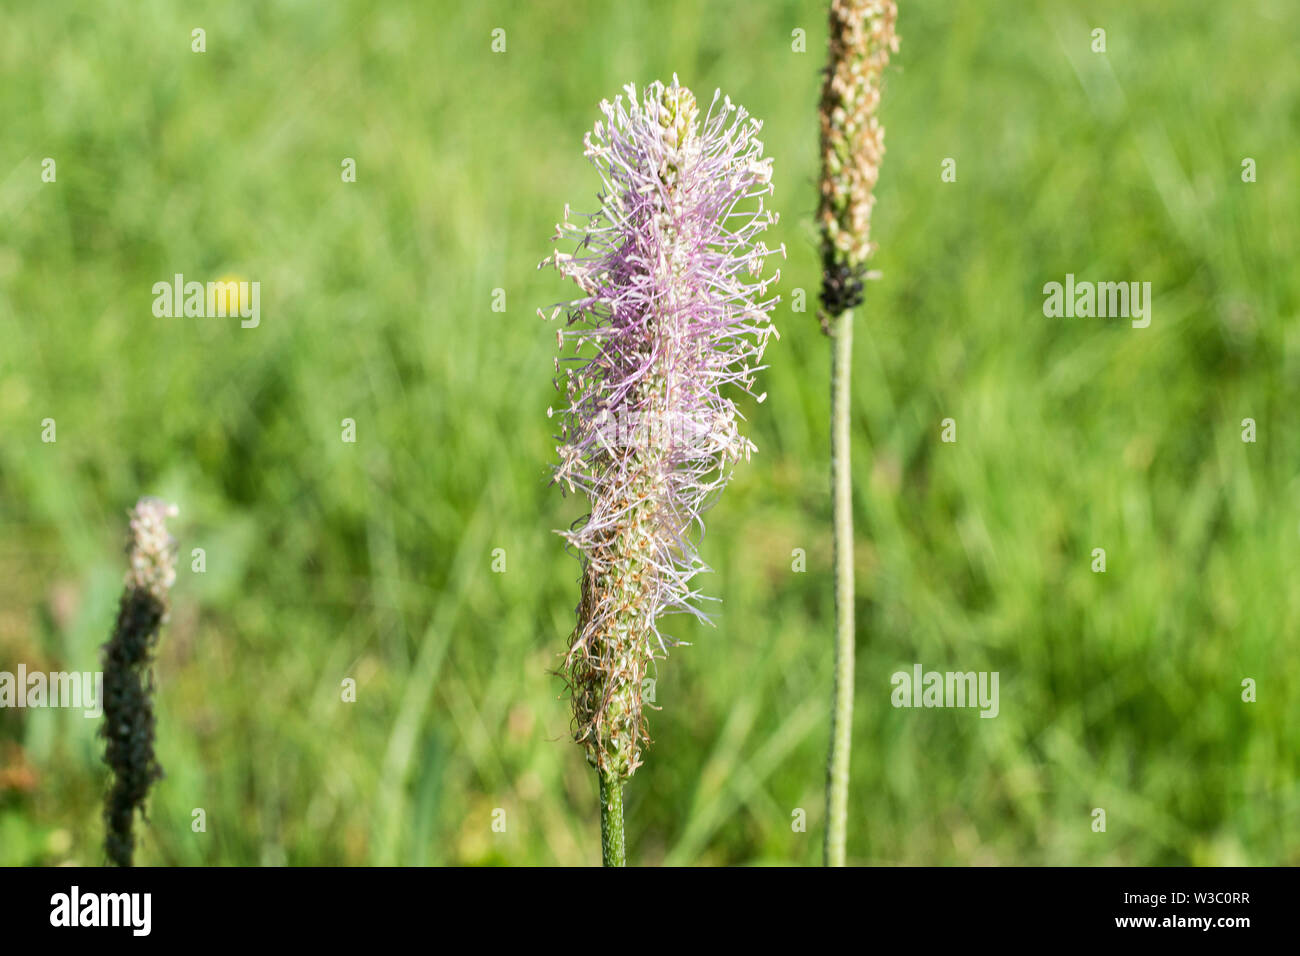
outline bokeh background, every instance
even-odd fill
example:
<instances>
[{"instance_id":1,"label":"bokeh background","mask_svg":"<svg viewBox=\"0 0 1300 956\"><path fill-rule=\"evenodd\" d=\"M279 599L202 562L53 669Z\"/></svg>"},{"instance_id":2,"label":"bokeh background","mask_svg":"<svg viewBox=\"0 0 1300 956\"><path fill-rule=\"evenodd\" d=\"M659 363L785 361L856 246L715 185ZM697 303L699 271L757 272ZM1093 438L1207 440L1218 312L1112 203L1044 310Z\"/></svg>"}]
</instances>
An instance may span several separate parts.
<instances>
[{"instance_id":1,"label":"bokeh background","mask_svg":"<svg viewBox=\"0 0 1300 956\"><path fill-rule=\"evenodd\" d=\"M704 546L717 626L677 625L684 647L659 668L653 750L627 790L629 858L647 864L819 863L832 630L827 443L828 346L815 321L816 102L826 34L820 2L209 2L16 0L0 12L0 670L94 670L116 610L127 508L144 492L178 502L182 566L156 669L162 765L137 858L143 864L587 864L599 861L596 782L573 743L556 665L572 623L579 569L554 534L583 510L548 486L553 329L534 313L571 294L554 272L535 270L565 202L590 210L598 180L580 153L600 99L673 72L706 97L718 86L765 121L787 256L763 407L745 406L759 450L712 513ZM1300 10L1291 0L1054 4L904 0L883 109L888 145L874 222L880 272L857 324L854 411L859 656L848 852L853 862L883 864L1300 864L1300 479L1300 328L1296 325L1300 96L1294 53ZM95 722L68 710L0 710L0 864L100 864L105 776ZM151 285L178 272L201 281L232 275L262 282L261 323L153 317ZM893 709L889 676L918 662L933 670L998 670L1002 712ZM1065 276L1153 283L1154 323L1043 317L1042 285ZM943 418L957 420L958 442L938 441ZM41 183L42 158L57 160L57 183ZM207 573L190 572L193 547L206 549ZM191 52L192 28L205 28L207 53ZM357 183L341 182L343 158L357 160ZM940 182L944 158L957 159L957 182ZM1107 549L1107 573L1090 571L1095 547ZM356 419L357 443L341 442L342 419ZM57 420L57 443L40 441L44 418ZM1258 702L1241 701L1243 678L1258 682ZM1243 158L1256 160L1258 182L1242 183ZM1106 809L1107 832L1092 832L1092 808ZM1257 421L1258 442L1240 440L1245 417Z\"/></svg>"}]
</instances>

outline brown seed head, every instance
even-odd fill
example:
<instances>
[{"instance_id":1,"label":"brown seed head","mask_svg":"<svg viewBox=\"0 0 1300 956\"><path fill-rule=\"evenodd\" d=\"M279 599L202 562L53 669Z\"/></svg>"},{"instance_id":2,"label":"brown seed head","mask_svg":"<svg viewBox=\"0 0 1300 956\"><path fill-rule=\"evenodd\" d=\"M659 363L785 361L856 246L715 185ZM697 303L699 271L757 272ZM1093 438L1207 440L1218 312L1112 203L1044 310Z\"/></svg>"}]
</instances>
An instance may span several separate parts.
<instances>
[{"instance_id":1,"label":"brown seed head","mask_svg":"<svg viewBox=\"0 0 1300 956\"><path fill-rule=\"evenodd\" d=\"M822 296L825 309L835 316L860 302L865 264L873 248L869 235L874 188L884 150L884 130L877 120L881 79L891 53L898 51L898 39L894 31L897 11L895 0L830 0L829 55L819 110L822 166L818 220L821 233L824 280Z\"/></svg>"}]
</instances>

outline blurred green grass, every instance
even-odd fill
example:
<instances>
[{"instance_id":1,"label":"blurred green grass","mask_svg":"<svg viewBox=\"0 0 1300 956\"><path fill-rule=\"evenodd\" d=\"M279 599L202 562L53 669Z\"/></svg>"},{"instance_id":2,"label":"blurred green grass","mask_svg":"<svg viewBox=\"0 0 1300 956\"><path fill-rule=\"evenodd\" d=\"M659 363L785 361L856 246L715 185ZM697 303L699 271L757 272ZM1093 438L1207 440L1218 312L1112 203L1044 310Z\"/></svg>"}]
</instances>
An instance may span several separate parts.
<instances>
[{"instance_id":1,"label":"blurred green grass","mask_svg":"<svg viewBox=\"0 0 1300 956\"><path fill-rule=\"evenodd\" d=\"M828 351L812 313L789 311L796 288L815 304L816 102L825 31L821 3L198 3L19 1L0 10L0 669L94 669L115 610L125 509L143 492L178 501L182 549L205 548L207 573L182 570L157 669L163 766L138 858L148 864L589 863L598 860L595 781L573 744L554 668L576 605L577 568L553 533L581 512L549 487L552 330L533 311L570 294L553 274L534 270L565 202L590 209L597 184L579 145L602 97L674 72L705 96L718 86L765 121L788 256L763 408L746 407L759 450L712 514L705 544L717 627L677 626L685 647L660 667L650 757L628 788L629 857L646 864L819 862L831 620L825 413ZM873 228L881 272L858 322L854 421L859 591L858 677L849 848L857 863L1300 864L1299 505L1300 337L1295 269L1300 77L1292 67L1300 10L1286 0L1025 6L901 1L901 43L883 100L888 145ZM92 722L68 711L0 711L0 864L99 863L104 775ZM232 273L262 282L262 323L153 318L151 285L178 272L201 281ZM1153 282L1153 326L1042 317L1042 286L1065 275ZM1002 713L893 710L888 675L915 662L936 670L999 670ZM938 442L943 417L957 419L958 443ZM1108 573L1090 573L1092 548L1107 549ZM1259 681L1258 703L1240 702L1243 677ZM1258 444L1240 442L1242 418L1258 421ZM44 156L57 159L58 183L40 183ZM1089 51L1093 27L1107 29L1107 54ZM1240 182L1244 156L1258 161L1258 183ZM357 444L340 442L341 419L357 420ZM340 182L342 158L357 159L358 182ZM192 28L207 30L207 53L190 52ZM957 183L939 181L944 157L957 159ZM1091 808L1107 810L1107 833L1091 832ZM57 420L57 444L39 441L45 417ZM339 701L345 677L358 681L357 703ZM808 552L807 573L791 572L792 549ZM492 549L505 548L507 572L491 573ZM792 30L806 30L808 53L792 52Z\"/></svg>"}]
</instances>

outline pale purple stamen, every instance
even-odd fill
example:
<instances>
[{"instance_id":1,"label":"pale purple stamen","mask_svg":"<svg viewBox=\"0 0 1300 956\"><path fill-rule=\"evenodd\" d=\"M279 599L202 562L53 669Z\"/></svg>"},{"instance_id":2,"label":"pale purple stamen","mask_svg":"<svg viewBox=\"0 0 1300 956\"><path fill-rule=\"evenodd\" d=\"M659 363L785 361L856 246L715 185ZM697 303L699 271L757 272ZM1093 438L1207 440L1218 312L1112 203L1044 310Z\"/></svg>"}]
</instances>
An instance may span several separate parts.
<instances>
[{"instance_id":1,"label":"pale purple stamen","mask_svg":"<svg viewBox=\"0 0 1300 956\"><path fill-rule=\"evenodd\" d=\"M640 731L639 679L646 659L664 653L671 642L657 628L662 612L700 613L691 579L705 567L695 546L703 531L702 513L729 480L733 464L755 448L740 432L733 390L751 394L768 339L777 335L769 315L779 298L768 293L780 274L762 275L770 251L758 238L778 217L763 202L772 191L771 160L762 158L761 124L718 92L701 120L693 96L674 80L670 87L657 83L600 105L605 118L584 139L586 154L602 177L601 208L592 215L575 215L567 208L554 238L575 240L574 253L555 252L547 262L576 283L584 295L552 311L551 319L567 308L567 322L556 338L570 353L556 361L557 385L565 394L554 480L589 497L591 513L563 534L588 569L579 623L568 657L586 656L582 679L594 686L574 689L580 732L597 764L615 750L624 775L637 765L637 742L603 724L611 707Z\"/></svg>"}]
</instances>

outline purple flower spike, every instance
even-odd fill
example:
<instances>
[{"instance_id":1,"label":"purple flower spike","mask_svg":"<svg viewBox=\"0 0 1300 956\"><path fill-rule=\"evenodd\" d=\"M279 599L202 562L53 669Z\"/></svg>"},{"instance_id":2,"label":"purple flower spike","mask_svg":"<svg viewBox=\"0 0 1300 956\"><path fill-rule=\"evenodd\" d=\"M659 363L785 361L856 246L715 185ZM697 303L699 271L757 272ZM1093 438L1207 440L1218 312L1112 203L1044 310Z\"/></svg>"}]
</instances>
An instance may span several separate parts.
<instances>
[{"instance_id":1,"label":"purple flower spike","mask_svg":"<svg viewBox=\"0 0 1300 956\"><path fill-rule=\"evenodd\" d=\"M706 568L694 545L704 530L701 516L730 478L732 465L756 449L739 431L733 389L751 394L769 337L778 337L769 315L779 298L768 293L780 272L764 277L765 259L773 253L758 237L779 218L763 202L772 191L771 159L762 159L761 123L719 93L702 119L692 94L674 79L670 87L658 82L601 105L604 117L584 139L585 152L603 179L600 211L579 217L567 210L554 238L576 240L573 254L557 251L545 261L575 282L583 295L550 313L553 320L567 307L567 327L556 331L560 348L568 341L571 353L556 359L556 388L566 393L554 481L589 497L591 512L563 534L583 562L582 597L565 664L575 713L575 736L598 771L625 779L635 771L646 736L641 693L650 663L675 643L657 627L664 612L689 612L703 618L692 579Z\"/></svg>"}]
</instances>

